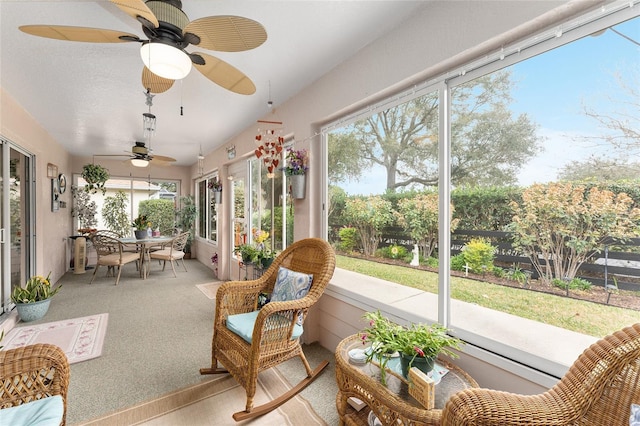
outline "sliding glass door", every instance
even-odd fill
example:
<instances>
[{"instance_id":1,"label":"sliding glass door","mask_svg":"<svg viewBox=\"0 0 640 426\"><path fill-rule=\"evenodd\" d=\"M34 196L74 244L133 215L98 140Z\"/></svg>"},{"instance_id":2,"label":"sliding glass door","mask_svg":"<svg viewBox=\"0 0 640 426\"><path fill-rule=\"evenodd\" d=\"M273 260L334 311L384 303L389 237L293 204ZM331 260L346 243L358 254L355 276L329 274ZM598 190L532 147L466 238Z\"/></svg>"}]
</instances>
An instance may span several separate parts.
<instances>
[{"instance_id":1,"label":"sliding glass door","mask_svg":"<svg viewBox=\"0 0 640 426\"><path fill-rule=\"evenodd\" d=\"M31 273L34 259L34 240L33 196L33 161L31 156L9 142L0 138L0 276L2 284L0 288L2 304L0 314L7 312L11 308L10 295L13 287L21 285Z\"/></svg>"}]
</instances>

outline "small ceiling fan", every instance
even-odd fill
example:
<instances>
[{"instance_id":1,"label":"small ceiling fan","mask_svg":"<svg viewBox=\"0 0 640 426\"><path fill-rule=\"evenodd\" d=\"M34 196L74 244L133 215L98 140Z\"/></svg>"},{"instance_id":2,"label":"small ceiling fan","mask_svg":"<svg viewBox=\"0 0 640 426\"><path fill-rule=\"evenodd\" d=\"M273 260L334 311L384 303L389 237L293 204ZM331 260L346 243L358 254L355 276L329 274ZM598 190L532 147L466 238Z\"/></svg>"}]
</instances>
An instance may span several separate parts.
<instances>
[{"instance_id":1,"label":"small ceiling fan","mask_svg":"<svg viewBox=\"0 0 640 426\"><path fill-rule=\"evenodd\" d=\"M128 157L127 162L136 167L146 167L150 164L157 166L170 166L176 159L166 156L157 155L153 154L152 150L146 146L145 142L136 141L134 145L132 146L130 154L97 154L93 157Z\"/></svg>"},{"instance_id":2,"label":"small ceiling fan","mask_svg":"<svg viewBox=\"0 0 640 426\"><path fill-rule=\"evenodd\" d=\"M114 30L83 27L50 25L28 25L18 27L22 32L37 36L68 41L104 43L136 42L141 43L140 55L145 65L142 75L142 85L152 93L161 93L169 89L177 79L182 79L189 74L192 64L208 79L224 88L236 93L248 95L255 93L256 88L250 78L228 63L208 54L198 52L190 53L185 50L187 46L192 45L213 51L232 52L246 51L258 47L266 41L267 35L265 29L260 23L245 17L226 15L204 17L191 21L183 11L181 0L109 0L123 11L141 23L143 32L149 40L144 40L133 34Z\"/></svg>"}]
</instances>

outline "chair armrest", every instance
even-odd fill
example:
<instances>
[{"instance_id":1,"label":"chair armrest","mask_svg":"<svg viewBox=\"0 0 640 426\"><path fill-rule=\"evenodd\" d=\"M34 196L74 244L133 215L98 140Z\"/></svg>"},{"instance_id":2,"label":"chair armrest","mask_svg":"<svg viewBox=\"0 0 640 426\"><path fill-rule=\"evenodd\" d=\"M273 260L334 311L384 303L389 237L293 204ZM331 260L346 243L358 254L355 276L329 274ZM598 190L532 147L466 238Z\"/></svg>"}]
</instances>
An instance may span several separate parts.
<instances>
[{"instance_id":1,"label":"chair armrest","mask_svg":"<svg viewBox=\"0 0 640 426\"><path fill-rule=\"evenodd\" d=\"M70 370L68 360L64 352L59 347L49 344L36 344L0 352L0 385L6 392L0 392L0 408L7 408L54 395L60 395L64 403L63 421L66 416L67 395L69 383Z\"/></svg>"},{"instance_id":2,"label":"chair armrest","mask_svg":"<svg viewBox=\"0 0 640 426\"><path fill-rule=\"evenodd\" d=\"M238 314L250 312L256 310L259 293L267 287L266 281L261 278L260 279L247 281L231 281L223 283L219 288L216 294L216 301L215 324L223 324L228 316Z\"/></svg>"},{"instance_id":3,"label":"chair armrest","mask_svg":"<svg viewBox=\"0 0 640 426\"><path fill-rule=\"evenodd\" d=\"M478 425L491 424L509 426L516 426L524 424L542 424L565 425L574 424L581 414L578 408L572 408L559 398L552 398L549 392L537 395L523 395L488 389L474 388L460 391L453 395L446 403L442 413L442 426Z\"/></svg>"},{"instance_id":4,"label":"chair armrest","mask_svg":"<svg viewBox=\"0 0 640 426\"><path fill-rule=\"evenodd\" d=\"M306 313L311 304L311 299L303 298L295 300L270 302L261 308L255 322L252 338L253 342L259 345L264 343L280 341L287 341L291 340L294 328L299 318L301 312L304 320Z\"/></svg>"}]
</instances>

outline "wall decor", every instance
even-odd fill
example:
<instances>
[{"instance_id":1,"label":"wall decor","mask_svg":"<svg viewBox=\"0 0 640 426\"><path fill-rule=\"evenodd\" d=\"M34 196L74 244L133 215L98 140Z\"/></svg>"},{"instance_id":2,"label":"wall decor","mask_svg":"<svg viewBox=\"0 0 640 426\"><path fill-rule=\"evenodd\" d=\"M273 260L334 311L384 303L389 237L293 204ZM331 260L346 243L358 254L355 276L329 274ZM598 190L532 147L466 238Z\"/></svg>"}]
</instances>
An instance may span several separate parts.
<instances>
[{"instance_id":1,"label":"wall decor","mask_svg":"<svg viewBox=\"0 0 640 426\"><path fill-rule=\"evenodd\" d=\"M51 180L51 212L55 212L59 210L59 197L60 193L59 192L58 180L59 179L55 178Z\"/></svg>"},{"instance_id":2,"label":"wall decor","mask_svg":"<svg viewBox=\"0 0 640 426\"><path fill-rule=\"evenodd\" d=\"M48 163L47 166L47 177L51 179L54 179L58 177L58 169L57 165L50 163Z\"/></svg>"}]
</instances>

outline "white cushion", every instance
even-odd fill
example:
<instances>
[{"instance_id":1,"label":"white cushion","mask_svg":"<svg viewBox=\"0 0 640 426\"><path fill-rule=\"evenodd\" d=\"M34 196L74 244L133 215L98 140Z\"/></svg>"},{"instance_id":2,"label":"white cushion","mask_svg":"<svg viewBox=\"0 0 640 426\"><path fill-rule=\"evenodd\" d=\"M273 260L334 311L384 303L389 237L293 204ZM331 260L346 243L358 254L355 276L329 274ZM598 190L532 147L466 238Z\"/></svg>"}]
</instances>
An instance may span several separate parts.
<instances>
[{"instance_id":1,"label":"white cushion","mask_svg":"<svg viewBox=\"0 0 640 426\"><path fill-rule=\"evenodd\" d=\"M631 413L629 421L629 425L632 426L640 426L640 405L635 404L631 404Z\"/></svg>"},{"instance_id":2,"label":"white cushion","mask_svg":"<svg viewBox=\"0 0 640 426\"><path fill-rule=\"evenodd\" d=\"M244 339L248 343L252 343L252 336L255 322L260 311L260 310L242 314L228 315L226 323L227 328ZM293 329L292 340L299 338L303 332L303 326L296 324Z\"/></svg>"},{"instance_id":3,"label":"white cushion","mask_svg":"<svg viewBox=\"0 0 640 426\"><path fill-rule=\"evenodd\" d=\"M23 426L59 426L62 421L64 410L64 403L61 395L56 395L16 406L3 409L0 409L0 425Z\"/></svg>"}]
</instances>

